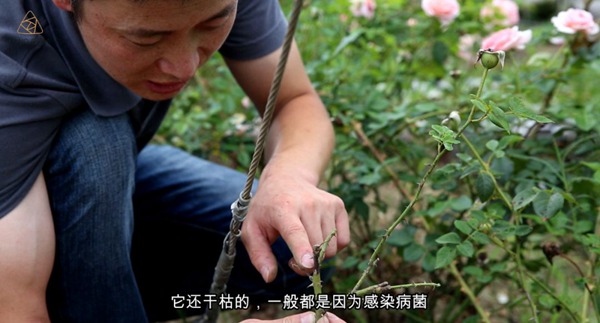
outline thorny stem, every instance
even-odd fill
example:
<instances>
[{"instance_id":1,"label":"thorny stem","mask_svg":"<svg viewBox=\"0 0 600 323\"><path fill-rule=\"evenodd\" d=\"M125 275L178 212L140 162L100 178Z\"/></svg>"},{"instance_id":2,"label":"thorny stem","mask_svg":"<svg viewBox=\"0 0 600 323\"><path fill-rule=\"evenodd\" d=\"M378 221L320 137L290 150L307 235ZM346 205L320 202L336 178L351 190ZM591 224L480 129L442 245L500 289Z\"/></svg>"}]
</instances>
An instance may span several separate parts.
<instances>
[{"instance_id":1,"label":"thorny stem","mask_svg":"<svg viewBox=\"0 0 600 323\"><path fill-rule=\"evenodd\" d=\"M381 238L377 246L371 256L368 263L367 268L363 272L361 276L356 284L352 289L351 293L355 293L356 291L361 285L368 274L372 268L382 250L385 242L396 228L410 211L418 199L425 184L426 180L433 171L436 165L440 159L447 150L443 149L438 152L438 153L429 168L427 172L419 184L416 193L411 201L405 208L399 217L388 228L384 234Z\"/></svg>"},{"instance_id":2,"label":"thorny stem","mask_svg":"<svg viewBox=\"0 0 600 323\"><path fill-rule=\"evenodd\" d=\"M314 249L315 269L312 275L311 279L315 297L322 293L322 285L320 269L321 269L321 264L324 259L326 250L331 240L337 233L336 229L334 228L321 245L315 245ZM315 321L318 321L321 317L325 315L325 311L323 309L319 309L315 311Z\"/></svg>"},{"instance_id":3,"label":"thorny stem","mask_svg":"<svg viewBox=\"0 0 600 323\"><path fill-rule=\"evenodd\" d=\"M490 323L489 316L488 318L488 313L484 311L476 297L468 285L458 271L454 262L450 263L450 270L452 274L458 281L461 287L461 291L466 294L473 304L480 316L483 322Z\"/></svg>"},{"instance_id":4,"label":"thorny stem","mask_svg":"<svg viewBox=\"0 0 600 323\"><path fill-rule=\"evenodd\" d=\"M512 213L513 209L512 204L501 188L497 182L490 169L489 165L485 162L477 151L475 147L466 136L462 133L461 137L475 157L481 166L484 168L485 172L489 174L491 178L495 188L498 193L503 201Z\"/></svg>"},{"instance_id":5,"label":"thorny stem","mask_svg":"<svg viewBox=\"0 0 600 323\"><path fill-rule=\"evenodd\" d=\"M574 322L581 322L581 317L577 316L577 314L573 312L573 311L561 298L557 297L554 293L550 288L540 281L530 273L526 271L525 270L525 275L544 290L547 293L561 305L561 308L565 309L570 316L574 319Z\"/></svg>"},{"instance_id":6,"label":"thorny stem","mask_svg":"<svg viewBox=\"0 0 600 323\"><path fill-rule=\"evenodd\" d=\"M543 283L538 280L537 278L527 271L521 271L519 266L520 262L518 259L518 255L511 250L506 247L500 240L494 237L490 237L490 240L495 244L504 250L515 262L519 267L519 271L524 274L535 283L539 286L554 299L560 304L562 308L566 310L569 315L574 319L574 322L581 322L581 318L563 301L558 297L557 297L551 289Z\"/></svg>"},{"instance_id":7,"label":"thorny stem","mask_svg":"<svg viewBox=\"0 0 600 323\"><path fill-rule=\"evenodd\" d=\"M588 291L591 295L592 291L592 289L586 281L585 283L585 275L577 263L565 254L560 253L558 256L566 260L571 264L573 265L573 266L577 271L580 275L583 280L584 278L584 286Z\"/></svg>"},{"instance_id":8,"label":"thorny stem","mask_svg":"<svg viewBox=\"0 0 600 323\"><path fill-rule=\"evenodd\" d=\"M433 171L441 158L447 151L443 146L439 145L437 154L419 184L416 192L409 204L405 207L403 211L387 229L381 238L370 258L367 266L351 291L351 293L355 293L362 284L378 259L379 255L383 249L383 246L391 234L402 221L406 215L410 212L415 204L418 200L422 191L426 181ZM460 127L456 135L457 137L461 135L464 130L473 122L473 116L475 112L476 106L473 105L467 119L462 127ZM477 91L476 98L480 98L489 70L484 68L481 82Z\"/></svg>"},{"instance_id":9,"label":"thorny stem","mask_svg":"<svg viewBox=\"0 0 600 323\"><path fill-rule=\"evenodd\" d=\"M525 284L525 278L524 280L523 270L520 258L520 248L518 244L517 245L517 252L514 258L517 265L517 269L520 283L525 294L531 309L534 321L539 323L539 319L537 315L537 308Z\"/></svg>"},{"instance_id":10,"label":"thorny stem","mask_svg":"<svg viewBox=\"0 0 600 323\"><path fill-rule=\"evenodd\" d=\"M421 283L415 283L396 285L390 285L387 281L382 283L378 284L356 291L356 296L363 296L369 294L377 293L378 294L382 293L396 289L401 289L413 287L422 287L426 286L431 287L440 287L441 285L437 283L429 283L425 282Z\"/></svg>"},{"instance_id":11,"label":"thorny stem","mask_svg":"<svg viewBox=\"0 0 600 323\"><path fill-rule=\"evenodd\" d=\"M500 188L487 163L485 163L471 142L462 133L471 122L473 122L473 117L475 106L473 106L470 114L464 126L459 131L457 136L461 136L478 161L485 170L490 176L494 185L496 190L505 204L508 206L509 210L513 210L512 204L505 194ZM535 321L539 323L539 319L537 317L537 312L535 304L528 292L526 288L522 274L523 272L518 257L514 257L516 261L522 286L524 290L531 308ZM488 73L488 69L484 69L484 73L482 79L482 80L476 96L478 99L481 95L484 83ZM457 269L454 267L455 271Z\"/></svg>"}]
</instances>

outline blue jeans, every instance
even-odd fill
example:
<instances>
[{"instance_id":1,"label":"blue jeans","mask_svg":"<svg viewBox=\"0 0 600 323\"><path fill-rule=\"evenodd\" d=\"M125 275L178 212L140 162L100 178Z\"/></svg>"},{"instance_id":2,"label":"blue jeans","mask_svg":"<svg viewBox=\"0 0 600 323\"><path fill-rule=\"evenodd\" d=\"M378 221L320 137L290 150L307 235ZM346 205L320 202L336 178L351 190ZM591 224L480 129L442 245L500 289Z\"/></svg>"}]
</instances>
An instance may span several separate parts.
<instances>
[{"instance_id":1,"label":"blue jeans","mask_svg":"<svg viewBox=\"0 0 600 323\"><path fill-rule=\"evenodd\" d=\"M198 158L172 147L148 145L138 155L134 133L127 115L108 118L99 117L86 110L70 116L64 121L46 164L45 173L55 224L57 248L55 265L48 289L48 306L52 322L143 322L176 318L181 315L198 314L191 311L183 313L175 309L172 297L177 295L206 294L209 290L215 265L231 218L230 206L243 187L246 175ZM236 261L227 289L228 293L249 295L251 301L259 302L282 297L284 293L308 293L309 280L294 273L286 264L292 255L281 238L272 246L280 265L275 283L266 284L251 264L243 245L239 244Z\"/></svg>"}]
</instances>

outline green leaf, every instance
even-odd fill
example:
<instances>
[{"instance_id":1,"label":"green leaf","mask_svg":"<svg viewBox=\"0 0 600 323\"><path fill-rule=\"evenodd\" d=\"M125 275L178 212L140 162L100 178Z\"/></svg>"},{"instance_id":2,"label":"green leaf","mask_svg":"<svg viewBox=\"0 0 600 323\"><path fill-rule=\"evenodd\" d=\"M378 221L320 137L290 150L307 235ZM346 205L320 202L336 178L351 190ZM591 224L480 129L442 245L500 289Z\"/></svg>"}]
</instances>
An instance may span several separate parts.
<instances>
[{"instance_id":1,"label":"green leaf","mask_svg":"<svg viewBox=\"0 0 600 323\"><path fill-rule=\"evenodd\" d=\"M596 162L582 162L582 164L590 168L595 171L592 178L595 182L600 183L600 163Z\"/></svg>"},{"instance_id":2,"label":"green leaf","mask_svg":"<svg viewBox=\"0 0 600 323\"><path fill-rule=\"evenodd\" d=\"M393 246L403 247L409 244L414 241L414 234L416 230L413 226L408 226L400 230L394 230L388 239L387 238L387 243Z\"/></svg>"},{"instance_id":3,"label":"green leaf","mask_svg":"<svg viewBox=\"0 0 600 323\"><path fill-rule=\"evenodd\" d=\"M357 267L358 270L363 271L367 268L369 260L368 262L368 260L364 260L358 264Z\"/></svg>"},{"instance_id":4,"label":"green leaf","mask_svg":"<svg viewBox=\"0 0 600 323\"><path fill-rule=\"evenodd\" d=\"M461 241L462 240L457 233L453 232L451 232L446 234L445 234L435 240L438 244L459 244Z\"/></svg>"},{"instance_id":5,"label":"green leaf","mask_svg":"<svg viewBox=\"0 0 600 323\"><path fill-rule=\"evenodd\" d=\"M448 127L439 125L432 125L432 129L429 133L433 138L441 144L443 144L446 150L450 151L454 150L453 149L452 145L461 143L456 138L456 133Z\"/></svg>"},{"instance_id":6,"label":"green leaf","mask_svg":"<svg viewBox=\"0 0 600 323\"><path fill-rule=\"evenodd\" d=\"M478 219L475 218L471 218L467 220L467 222L471 228L475 229L476 228L479 226L480 222Z\"/></svg>"},{"instance_id":7,"label":"green leaf","mask_svg":"<svg viewBox=\"0 0 600 323\"><path fill-rule=\"evenodd\" d=\"M481 210L473 210L470 215L474 220L478 221L478 225L479 224L487 222L488 218L486 214L486 213ZM470 223L471 225L471 221L467 221Z\"/></svg>"},{"instance_id":8,"label":"green leaf","mask_svg":"<svg viewBox=\"0 0 600 323\"><path fill-rule=\"evenodd\" d=\"M488 236L483 233L479 232L474 232L471 236L471 238L480 244L488 244L491 242Z\"/></svg>"},{"instance_id":9,"label":"green leaf","mask_svg":"<svg viewBox=\"0 0 600 323\"><path fill-rule=\"evenodd\" d=\"M496 263L491 265L489 269L491 273L502 273L506 272L507 264L506 262L499 262L501 263Z\"/></svg>"},{"instance_id":10,"label":"green leaf","mask_svg":"<svg viewBox=\"0 0 600 323\"><path fill-rule=\"evenodd\" d=\"M423 259L423 260L421 264L422 268L427 272L432 272L435 268L435 264L436 258L434 254L432 253L427 253Z\"/></svg>"},{"instance_id":11,"label":"green leaf","mask_svg":"<svg viewBox=\"0 0 600 323\"><path fill-rule=\"evenodd\" d=\"M336 56L337 55L346 47L350 44L356 41L365 31L364 29L359 28L354 31L349 35L343 38L332 54L332 56Z\"/></svg>"},{"instance_id":12,"label":"green leaf","mask_svg":"<svg viewBox=\"0 0 600 323\"><path fill-rule=\"evenodd\" d=\"M552 56L551 53L547 52L538 52L530 56L526 64L529 66L542 67L546 66L551 60Z\"/></svg>"},{"instance_id":13,"label":"green leaf","mask_svg":"<svg viewBox=\"0 0 600 323\"><path fill-rule=\"evenodd\" d=\"M509 102L509 107L512 113L516 116L520 118L529 119L535 121L539 123L553 123L554 121L544 116L536 114L525 107L521 100L516 97L512 97Z\"/></svg>"},{"instance_id":14,"label":"green leaf","mask_svg":"<svg viewBox=\"0 0 600 323\"><path fill-rule=\"evenodd\" d=\"M483 270L479 267L473 266L465 266L462 271L469 275L477 278L483 276L484 274Z\"/></svg>"},{"instance_id":15,"label":"green leaf","mask_svg":"<svg viewBox=\"0 0 600 323\"><path fill-rule=\"evenodd\" d=\"M594 224L590 221L584 220L582 221L578 221L573 227L573 231L580 234L592 231L594 227Z\"/></svg>"},{"instance_id":16,"label":"green leaf","mask_svg":"<svg viewBox=\"0 0 600 323\"><path fill-rule=\"evenodd\" d=\"M403 257L405 261L411 262L415 262L417 261L425 254L426 250L423 246L417 243L411 243L410 245L403 250Z\"/></svg>"},{"instance_id":17,"label":"green leaf","mask_svg":"<svg viewBox=\"0 0 600 323\"><path fill-rule=\"evenodd\" d=\"M349 257L345 259L341 266L344 270L345 269L355 268L358 263L360 262L359 258L358 258L354 256L349 256Z\"/></svg>"},{"instance_id":18,"label":"green leaf","mask_svg":"<svg viewBox=\"0 0 600 323\"><path fill-rule=\"evenodd\" d=\"M515 229L515 235L520 236L524 236L530 233L533 229L531 226L527 225L517 225Z\"/></svg>"},{"instance_id":19,"label":"green leaf","mask_svg":"<svg viewBox=\"0 0 600 323\"><path fill-rule=\"evenodd\" d=\"M491 112L488 116L488 119L493 123L500 128L504 130L509 134L510 134L510 127L507 120L506 113L492 101L490 101Z\"/></svg>"},{"instance_id":20,"label":"green leaf","mask_svg":"<svg viewBox=\"0 0 600 323\"><path fill-rule=\"evenodd\" d=\"M478 177L475 184L476 191L477 195L482 202L488 201L493 194L495 189L494 186L493 181L490 175L484 172L481 172Z\"/></svg>"},{"instance_id":21,"label":"green leaf","mask_svg":"<svg viewBox=\"0 0 600 323\"><path fill-rule=\"evenodd\" d=\"M435 269L443 268L444 267L450 264L456 257L456 250L454 247L444 246L438 250L436 254L436 258Z\"/></svg>"},{"instance_id":22,"label":"green leaf","mask_svg":"<svg viewBox=\"0 0 600 323\"><path fill-rule=\"evenodd\" d=\"M359 177L358 180L359 183L365 185L370 186L379 183L382 179L380 174L376 171L372 172Z\"/></svg>"},{"instance_id":23,"label":"green leaf","mask_svg":"<svg viewBox=\"0 0 600 323\"><path fill-rule=\"evenodd\" d=\"M540 191L533 201L533 207L536 214L546 219L550 218L556 214L563 207L564 201L563 196L559 193L550 194L545 191Z\"/></svg>"},{"instance_id":24,"label":"green leaf","mask_svg":"<svg viewBox=\"0 0 600 323\"><path fill-rule=\"evenodd\" d=\"M586 166L595 171L600 171L600 163L598 162L582 162L582 164Z\"/></svg>"},{"instance_id":25,"label":"green leaf","mask_svg":"<svg viewBox=\"0 0 600 323\"><path fill-rule=\"evenodd\" d=\"M479 99L475 98L473 99L471 99L472 104L476 106L478 109L484 113L486 113L488 112L488 108L484 102Z\"/></svg>"},{"instance_id":26,"label":"green leaf","mask_svg":"<svg viewBox=\"0 0 600 323\"><path fill-rule=\"evenodd\" d=\"M530 203L535 199L539 192L540 191L533 188L529 188L521 191L514 197L512 203L514 207L515 210L518 210L526 206Z\"/></svg>"},{"instance_id":27,"label":"green leaf","mask_svg":"<svg viewBox=\"0 0 600 323\"><path fill-rule=\"evenodd\" d=\"M499 118L494 115L495 114L490 114L489 116L488 114L488 119L495 125L500 128L504 130L508 133L510 133L510 128L508 123L506 119Z\"/></svg>"},{"instance_id":28,"label":"green leaf","mask_svg":"<svg viewBox=\"0 0 600 323\"><path fill-rule=\"evenodd\" d=\"M369 206L361 199L357 199L354 204L354 208L356 212L361 218L366 220L367 219L369 218Z\"/></svg>"},{"instance_id":29,"label":"green leaf","mask_svg":"<svg viewBox=\"0 0 600 323\"><path fill-rule=\"evenodd\" d=\"M556 305L556 300L552 297L551 296L546 294L542 294L539 298L539 302L544 308L551 309L555 307Z\"/></svg>"},{"instance_id":30,"label":"green leaf","mask_svg":"<svg viewBox=\"0 0 600 323\"><path fill-rule=\"evenodd\" d=\"M499 144L500 143L496 140L492 139L486 143L486 146L489 150L494 151L498 148Z\"/></svg>"},{"instance_id":31,"label":"green leaf","mask_svg":"<svg viewBox=\"0 0 600 323\"><path fill-rule=\"evenodd\" d=\"M508 147L510 145L514 143L520 142L520 141L524 140L524 138L520 136L516 135L509 135L505 136L500 140L499 149L504 149Z\"/></svg>"},{"instance_id":32,"label":"green leaf","mask_svg":"<svg viewBox=\"0 0 600 323\"><path fill-rule=\"evenodd\" d=\"M469 234L473 231L471 227L466 221L462 220L455 220L454 222L454 226L460 231L463 233L468 235Z\"/></svg>"},{"instance_id":33,"label":"green leaf","mask_svg":"<svg viewBox=\"0 0 600 323\"><path fill-rule=\"evenodd\" d=\"M469 316L463 320L463 323L477 323L481 321L479 316L477 315L473 315Z\"/></svg>"},{"instance_id":34,"label":"green leaf","mask_svg":"<svg viewBox=\"0 0 600 323\"><path fill-rule=\"evenodd\" d=\"M464 195L463 195L458 198L457 198L450 200L450 207L454 210L460 212L467 210L471 207L473 203L470 198Z\"/></svg>"},{"instance_id":35,"label":"green leaf","mask_svg":"<svg viewBox=\"0 0 600 323\"><path fill-rule=\"evenodd\" d=\"M574 118L576 126L580 129L587 132L593 129L599 121L597 117L597 113L587 108L583 110L574 111L575 115Z\"/></svg>"},{"instance_id":36,"label":"green leaf","mask_svg":"<svg viewBox=\"0 0 600 323\"><path fill-rule=\"evenodd\" d=\"M474 248L471 242L467 240L466 240L457 246L457 251L462 255L469 258L473 256L474 254Z\"/></svg>"},{"instance_id":37,"label":"green leaf","mask_svg":"<svg viewBox=\"0 0 600 323\"><path fill-rule=\"evenodd\" d=\"M447 59L449 52L448 46L444 43L440 41L436 41L433 46L432 51L432 55L436 63L440 64L438 65L443 65L445 60Z\"/></svg>"}]
</instances>

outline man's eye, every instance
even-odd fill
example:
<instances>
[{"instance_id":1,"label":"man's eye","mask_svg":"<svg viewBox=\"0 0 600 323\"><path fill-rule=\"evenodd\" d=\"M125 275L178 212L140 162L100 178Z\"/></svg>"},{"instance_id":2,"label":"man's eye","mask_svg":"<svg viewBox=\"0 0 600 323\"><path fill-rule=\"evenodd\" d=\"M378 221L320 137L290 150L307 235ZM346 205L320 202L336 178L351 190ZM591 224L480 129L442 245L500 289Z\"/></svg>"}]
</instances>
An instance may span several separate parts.
<instances>
[{"instance_id":1,"label":"man's eye","mask_svg":"<svg viewBox=\"0 0 600 323\"><path fill-rule=\"evenodd\" d=\"M209 31L214 30L220 29L220 28L224 27L230 18L230 14L226 16L220 17L212 20L200 26L201 29Z\"/></svg>"},{"instance_id":2,"label":"man's eye","mask_svg":"<svg viewBox=\"0 0 600 323\"><path fill-rule=\"evenodd\" d=\"M140 37L133 35L123 35L122 38L131 44L132 44L139 47L150 47L155 45L159 43L162 39L162 37L158 36L144 37Z\"/></svg>"},{"instance_id":3,"label":"man's eye","mask_svg":"<svg viewBox=\"0 0 600 323\"><path fill-rule=\"evenodd\" d=\"M155 45L160 41L145 42L141 42L137 41L129 40L131 43L137 46L142 47L150 47Z\"/></svg>"}]
</instances>

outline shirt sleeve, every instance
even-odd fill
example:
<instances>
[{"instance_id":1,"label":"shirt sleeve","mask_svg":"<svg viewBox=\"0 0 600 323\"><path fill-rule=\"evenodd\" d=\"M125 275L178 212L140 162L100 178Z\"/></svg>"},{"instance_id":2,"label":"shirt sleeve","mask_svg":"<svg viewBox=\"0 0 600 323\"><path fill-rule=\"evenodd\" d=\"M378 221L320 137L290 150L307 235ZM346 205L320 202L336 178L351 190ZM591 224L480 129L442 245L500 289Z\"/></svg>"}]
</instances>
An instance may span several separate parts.
<instances>
[{"instance_id":1,"label":"shirt sleeve","mask_svg":"<svg viewBox=\"0 0 600 323\"><path fill-rule=\"evenodd\" d=\"M281 47L287 28L287 23L282 11L277 0L239 0L237 14L232 30L225 42L219 51L224 57L239 60L248 60L258 58L266 55Z\"/></svg>"}]
</instances>

